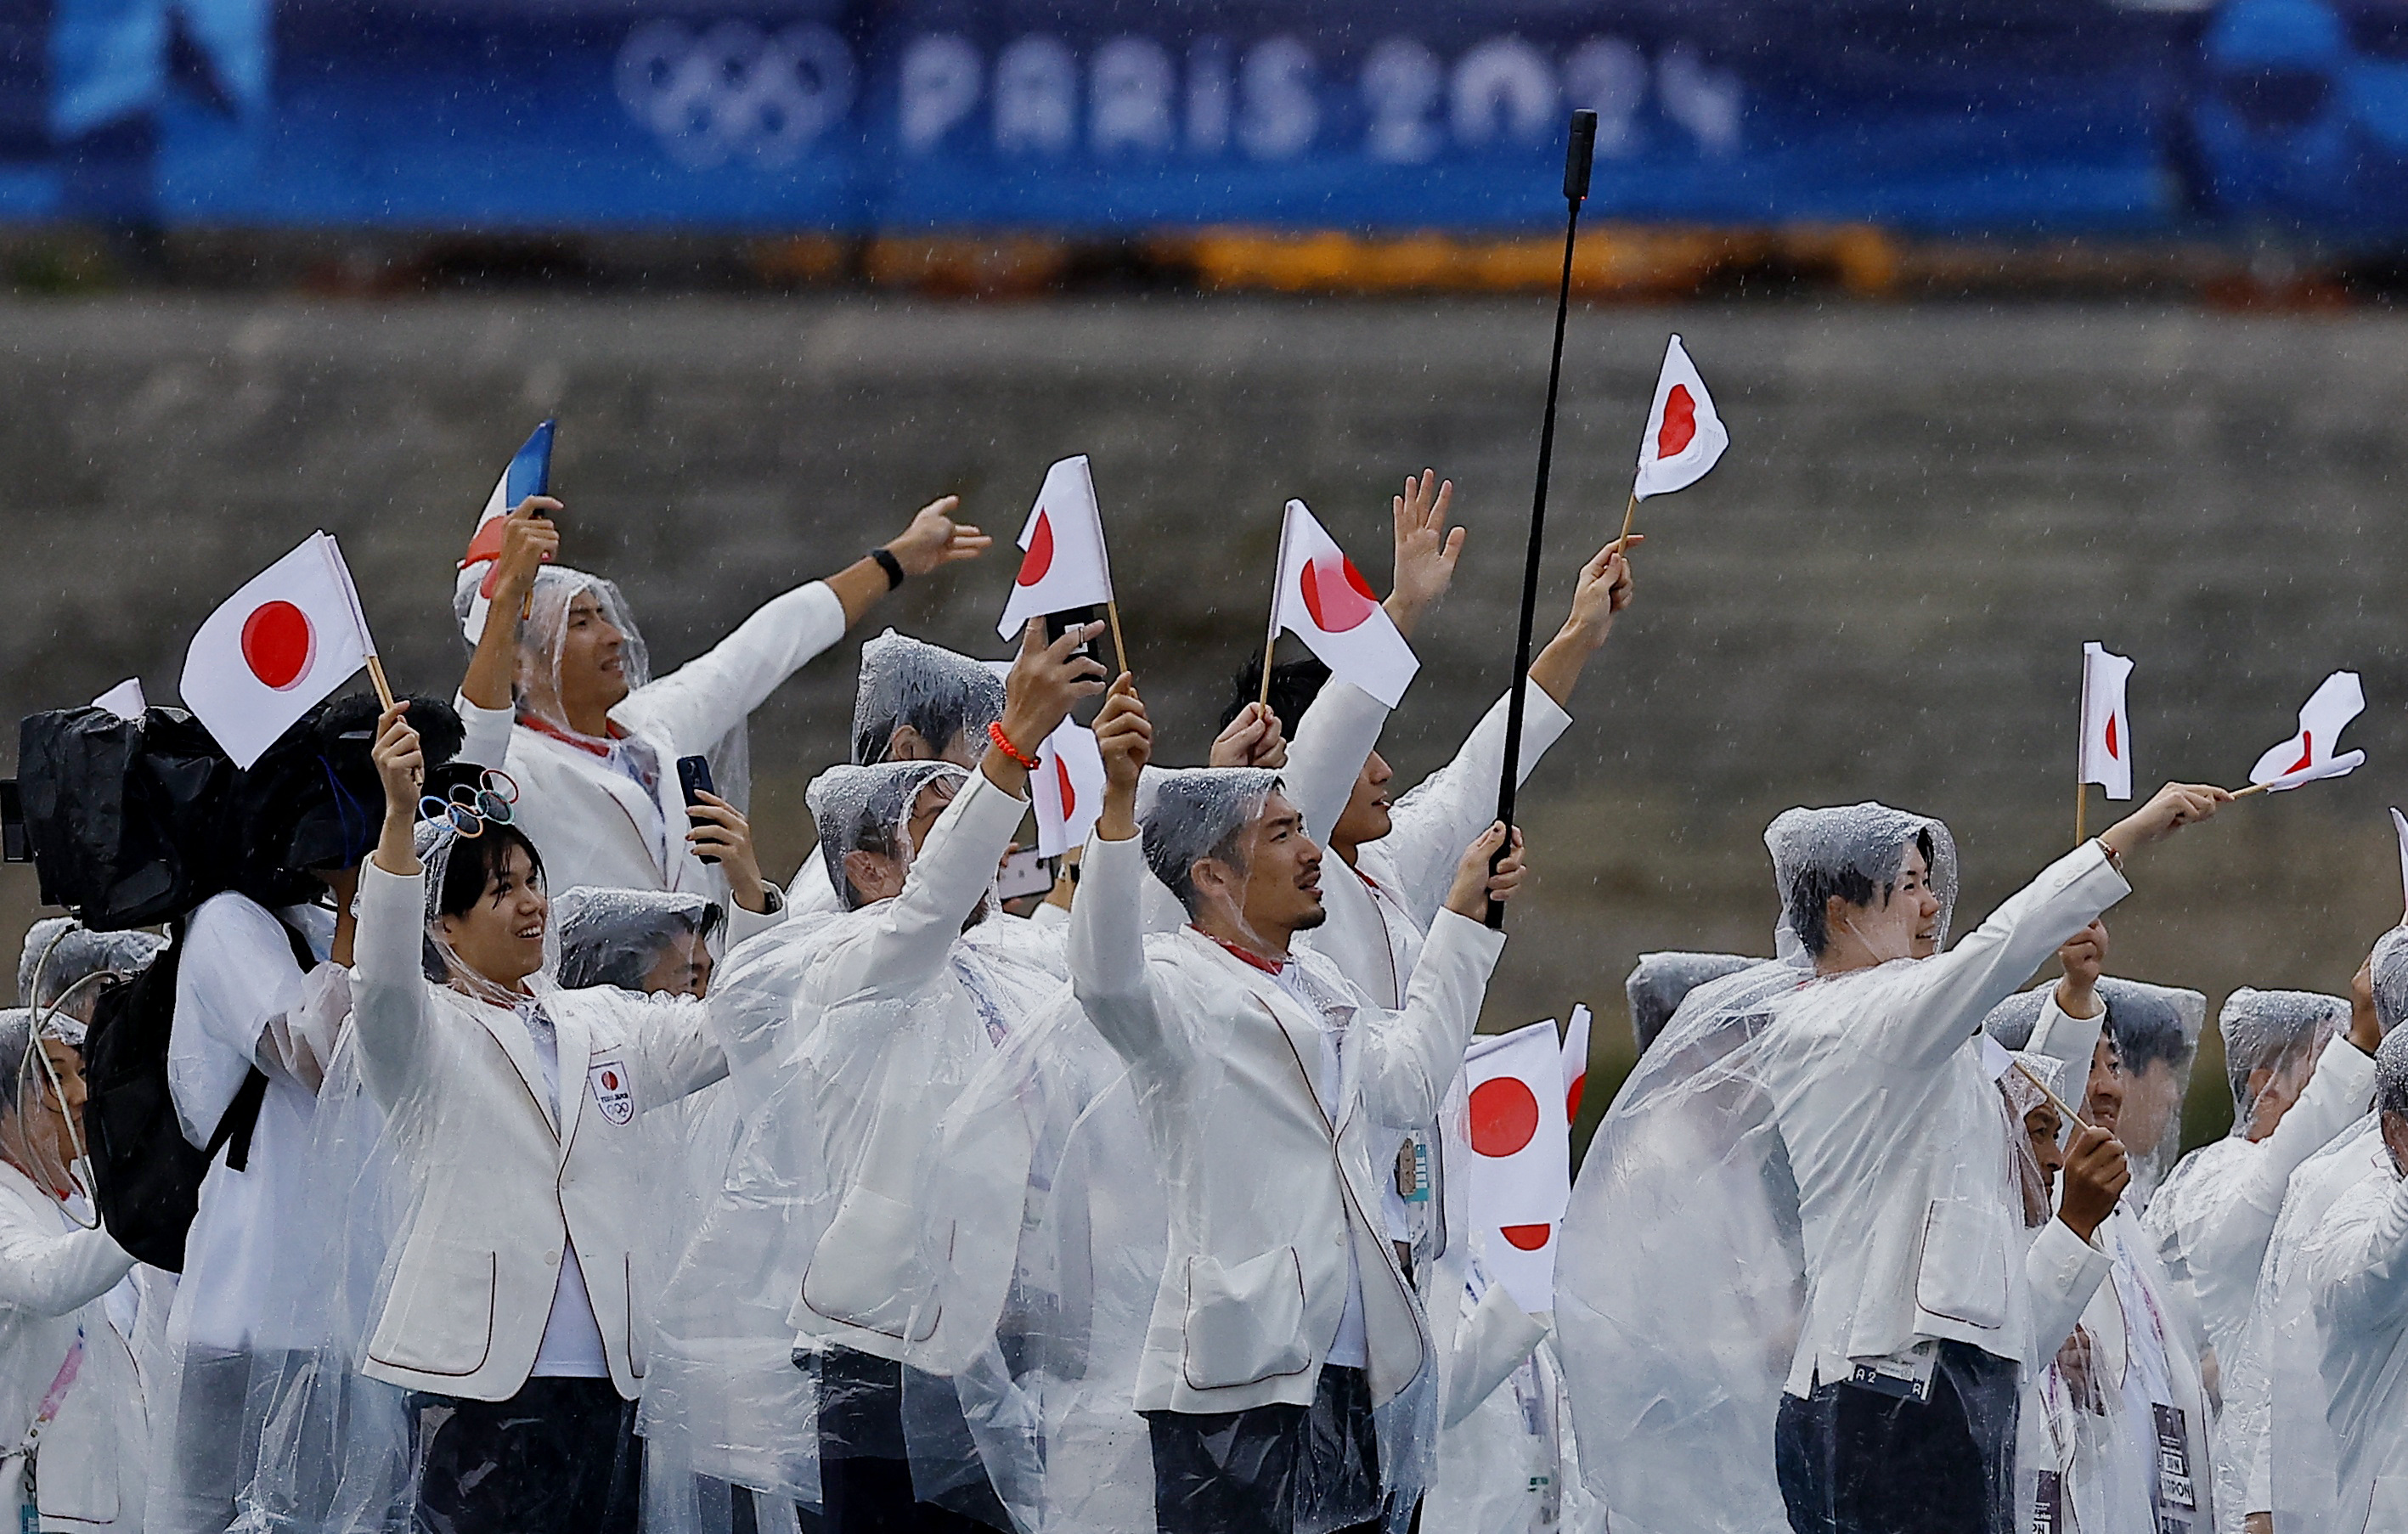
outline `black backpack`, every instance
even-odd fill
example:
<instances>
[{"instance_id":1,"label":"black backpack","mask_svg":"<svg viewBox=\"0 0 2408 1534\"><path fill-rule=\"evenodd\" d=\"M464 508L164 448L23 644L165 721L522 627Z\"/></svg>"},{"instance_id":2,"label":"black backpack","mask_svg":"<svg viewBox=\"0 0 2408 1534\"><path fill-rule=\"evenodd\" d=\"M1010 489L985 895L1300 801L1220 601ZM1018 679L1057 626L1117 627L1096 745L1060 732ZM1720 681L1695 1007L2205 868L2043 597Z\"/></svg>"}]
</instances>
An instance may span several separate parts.
<instances>
[{"instance_id":1,"label":"black backpack","mask_svg":"<svg viewBox=\"0 0 2408 1534\"><path fill-rule=\"evenodd\" d=\"M236 1172L244 1169L268 1078L253 1065L203 1149L195 1149L184 1137L169 1084L168 1059L178 978L188 924L179 919L171 925L168 945L127 980L101 994L83 1047L86 1097L84 1118L97 1211L114 1240L139 1261L175 1273L183 1270L187 1232L196 1211L200 1184L221 1148ZM294 957L306 971L317 963L301 934L284 925Z\"/></svg>"},{"instance_id":2,"label":"black backpack","mask_svg":"<svg viewBox=\"0 0 2408 1534\"><path fill-rule=\"evenodd\" d=\"M196 720L179 709L151 708L138 720L125 720L106 708L85 707L30 714L21 721L18 781L27 836L45 903L65 907L94 931L123 930L179 918L224 884L223 812L236 774L232 764Z\"/></svg>"}]
</instances>

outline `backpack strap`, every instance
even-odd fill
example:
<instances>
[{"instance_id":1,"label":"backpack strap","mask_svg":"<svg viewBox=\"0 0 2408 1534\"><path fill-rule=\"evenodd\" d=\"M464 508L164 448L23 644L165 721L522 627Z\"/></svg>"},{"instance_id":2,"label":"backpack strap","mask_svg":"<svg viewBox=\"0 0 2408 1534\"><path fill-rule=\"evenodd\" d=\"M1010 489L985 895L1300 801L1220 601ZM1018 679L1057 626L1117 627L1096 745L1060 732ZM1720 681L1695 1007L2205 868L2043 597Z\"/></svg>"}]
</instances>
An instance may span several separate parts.
<instances>
[{"instance_id":1,"label":"backpack strap","mask_svg":"<svg viewBox=\"0 0 2408 1534\"><path fill-rule=\"evenodd\" d=\"M211 1135L204 1154L212 1160L221 1149L226 1150L228 1168L238 1172L247 1170L249 1150L268 1082L267 1075L255 1065L247 1073ZM305 974L319 963L303 934L279 915L277 920L287 939L294 958Z\"/></svg>"}]
</instances>

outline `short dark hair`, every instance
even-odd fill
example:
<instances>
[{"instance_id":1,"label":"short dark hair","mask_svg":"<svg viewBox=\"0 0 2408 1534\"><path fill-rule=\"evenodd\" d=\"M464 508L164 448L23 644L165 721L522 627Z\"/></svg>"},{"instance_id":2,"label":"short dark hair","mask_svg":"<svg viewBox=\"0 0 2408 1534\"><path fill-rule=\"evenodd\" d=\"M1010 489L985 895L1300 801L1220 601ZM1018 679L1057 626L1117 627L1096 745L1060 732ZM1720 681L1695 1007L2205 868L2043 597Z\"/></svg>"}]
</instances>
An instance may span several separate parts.
<instances>
[{"instance_id":1,"label":"short dark hair","mask_svg":"<svg viewBox=\"0 0 2408 1534\"><path fill-rule=\"evenodd\" d=\"M2099 989L2106 1012L2104 1029L2117 1054L2122 1068L2137 1075L2152 1063L2162 1061L2179 1071L2191 1050L2179 1013L2173 1006L2158 998L2102 982Z\"/></svg>"},{"instance_id":2,"label":"short dark hair","mask_svg":"<svg viewBox=\"0 0 2408 1534\"><path fill-rule=\"evenodd\" d=\"M1309 657L1275 665L1272 668L1269 705L1282 724L1283 731L1290 736L1331 676L1330 668L1317 659ZM1262 699L1262 662L1254 657L1233 681L1232 696L1219 717L1219 728L1226 728L1247 706Z\"/></svg>"},{"instance_id":3,"label":"short dark hair","mask_svg":"<svg viewBox=\"0 0 2408 1534\"><path fill-rule=\"evenodd\" d=\"M563 954L560 978L565 987L606 985L635 992L643 991L643 982L673 939L689 936L708 944L724 924L724 910L715 902L709 902L692 911L679 910L660 913L654 918L660 923L634 939L593 944L590 952L577 955L585 962L573 966L569 954Z\"/></svg>"},{"instance_id":4,"label":"short dark hair","mask_svg":"<svg viewBox=\"0 0 2408 1534\"><path fill-rule=\"evenodd\" d=\"M1788 902L1789 924L1811 956L1819 958L1828 947L1828 901L1834 896L1853 906L1865 907L1874 904L1876 894L1885 905L1897 889L1897 876L1878 881L1856 867L1823 867L1812 866L1800 868L1792 882ZM1917 829L1913 843L1929 866L1933 853L1933 839L1928 825Z\"/></svg>"},{"instance_id":5,"label":"short dark hair","mask_svg":"<svg viewBox=\"0 0 2408 1534\"><path fill-rule=\"evenodd\" d=\"M533 880L540 883L544 877L543 862L532 840L516 824L488 824L479 837L455 839L445 864L437 907L437 916L464 916L481 899L487 888L501 875L512 848L523 849L528 858Z\"/></svg>"}]
</instances>

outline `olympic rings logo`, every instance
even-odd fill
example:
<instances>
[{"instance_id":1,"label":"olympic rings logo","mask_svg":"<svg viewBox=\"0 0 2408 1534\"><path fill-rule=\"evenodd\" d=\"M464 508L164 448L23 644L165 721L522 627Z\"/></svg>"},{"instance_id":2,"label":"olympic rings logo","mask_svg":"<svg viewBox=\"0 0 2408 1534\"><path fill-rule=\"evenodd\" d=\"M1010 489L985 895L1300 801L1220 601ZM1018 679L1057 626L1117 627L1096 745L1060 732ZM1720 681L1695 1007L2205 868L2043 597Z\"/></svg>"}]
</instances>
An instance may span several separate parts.
<instances>
[{"instance_id":1,"label":"olympic rings logo","mask_svg":"<svg viewBox=\"0 0 2408 1534\"><path fill-rule=\"evenodd\" d=\"M838 34L819 23L799 23L770 34L746 22L729 20L695 33L674 21L652 21L632 31L620 50L615 71L617 95L632 116L654 134L672 159L693 170L711 169L738 159L769 170L792 165L824 134L843 121L854 102L857 72L851 50Z\"/></svg>"}]
</instances>

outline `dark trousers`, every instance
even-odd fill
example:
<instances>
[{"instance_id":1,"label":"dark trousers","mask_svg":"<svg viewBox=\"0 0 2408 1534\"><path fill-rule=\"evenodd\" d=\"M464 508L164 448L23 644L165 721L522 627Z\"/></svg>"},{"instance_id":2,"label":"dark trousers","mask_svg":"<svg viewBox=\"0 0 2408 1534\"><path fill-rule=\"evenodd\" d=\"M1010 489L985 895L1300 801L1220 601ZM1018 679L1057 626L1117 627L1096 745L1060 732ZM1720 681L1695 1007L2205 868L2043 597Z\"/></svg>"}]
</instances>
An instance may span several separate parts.
<instances>
[{"instance_id":1,"label":"dark trousers","mask_svg":"<svg viewBox=\"0 0 2408 1534\"><path fill-rule=\"evenodd\" d=\"M976 1534L1012 1527L1010 1517L982 1476L947 1493L943 1504L919 1500L915 1491L903 1418L905 1389L915 1391L913 1420L924 1452L946 1460L955 1471L968 1471L978 1463L975 1449L950 1382L905 1369L903 1365L844 1348L833 1348L819 1356L818 1416L821 1459L822 1525L828 1534Z\"/></svg>"},{"instance_id":2,"label":"dark trousers","mask_svg":"<svg viewBox=\"0 0 2408 1534\"><path fill-rule=\"evenodd\" d=\"M2014 1456L2019 1404L2016 1365L1958 1341L1941 1342L1928 1401L1917 1402L1849 1383L1821 1384L1807 1400L1784 1395L1777 1417L1775 1449L1778 1479L1794 1534L2011 1534Z\"/></svg>"},{"instance_id":3,"label":"dark trousers","mask_svg":"<svg viewBox=\"0 0 2408 1534\"><path fill-rule=\"evenodd\" d=\"M1157 1527L1161 1534L1287 1534L1300 1526L1319 1527L1332 1512L1345 1508L1361 1516L1336 1534L1375 1534L1381 1524L1380 1476L1368 1377L1361 1369L1324 1367L1312 1406L1271 1404L1226 1413L1146 1412L1156 1484Z\"/></svg>"},{"instance_id":4,"label":"dark trousers","mask_svg":"<svg viewBox=\"0 0 2408 1534\"><path fill-rule=\"evenodd\" d=\"M640 1506L640 1446L635 1433L636 1403L624 1400L609 1379L531 1377L515 1396L502 1402L481 1402L421 1393L410 1396L410 1417L420 1479L414 1527L418 1534L636 1534Z\"/></svg>"}]
</instances>

